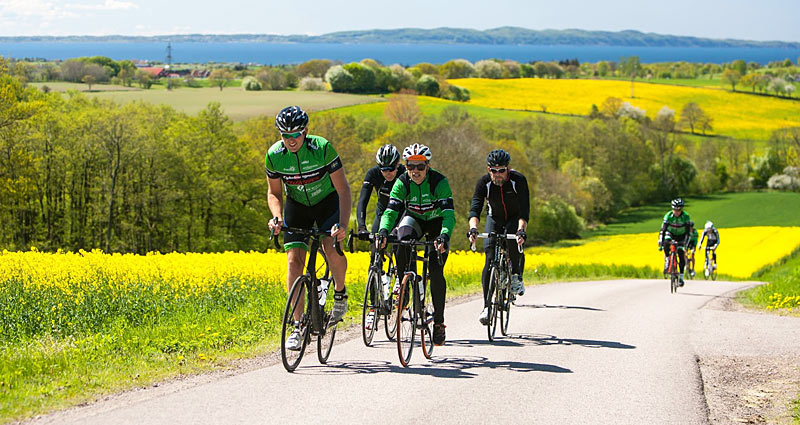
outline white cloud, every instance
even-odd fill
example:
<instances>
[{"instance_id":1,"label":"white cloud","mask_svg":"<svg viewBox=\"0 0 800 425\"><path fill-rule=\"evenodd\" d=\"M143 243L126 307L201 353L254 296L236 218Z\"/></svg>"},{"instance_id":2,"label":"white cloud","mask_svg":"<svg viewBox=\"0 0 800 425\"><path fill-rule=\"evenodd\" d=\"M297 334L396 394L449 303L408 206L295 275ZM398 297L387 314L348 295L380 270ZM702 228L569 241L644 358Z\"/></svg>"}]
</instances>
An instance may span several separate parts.
<instances>
[{"instance_id":1,"label":"white cloud","mask_svg":"<svg viewBox=\"0 0 800 425\"><path fill-rule=\"evenodd\" d=\"M86 10L95 10L99 11L116 10L123 10L138 9L139 7L138 5L132 2L121 1L113 0L106 0L102 3L98 4L67 4L66 7L71 9Z\"/></svg>"},{"instance_id":2,"label":"white cloud","mask_svg":"<svg viewBox=\"0 0 800 425\"><path fill-rule=\"evenodd\" d=\"M0 3L0 15L11 16L24 19L27 18L33 18L50 20L65 17L74 17L74 14L58 6L52 2L40 0L5 0Z\"/></svg>"}]
</instances>

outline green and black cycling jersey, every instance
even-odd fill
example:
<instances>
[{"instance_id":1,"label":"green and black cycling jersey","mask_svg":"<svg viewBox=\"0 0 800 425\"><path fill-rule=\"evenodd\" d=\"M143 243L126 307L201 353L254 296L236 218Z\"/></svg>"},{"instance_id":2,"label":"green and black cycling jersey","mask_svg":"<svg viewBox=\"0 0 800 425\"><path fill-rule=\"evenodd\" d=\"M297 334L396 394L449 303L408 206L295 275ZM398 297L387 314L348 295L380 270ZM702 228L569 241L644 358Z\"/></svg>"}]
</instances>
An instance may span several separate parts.
<instances>
[{"instance_id":1,"label":"green and black cycling jersey","mask_svg":"<svg viewBox=\"0 0 800 425\"><path fill-rule=\"evenodd\" d=\"M665 238L683 242L689 234L690 229L693 225L689 213L683 210L680 216L675 216L671 210L664 217L661 229L659 235L659 243L661 244Z\"/></svg>"},{"instance_id":2,"label":"green and black cycling jersey","mask_svg":"<svg viewBox=\"0 0 800 425\"><path fill-rule=\"evenodd\" d=\"M452 235L455 224L454 205L451 188L447 179L440 173L430 168L422 184L416 184L406 172L397 178L391 191L388 205L381 218L380 229L387 232L391 231L399 214L403 212L419 220L427 221L442 218L442 228L440 234L445 235L449 239Z\"/></svg>"},{"instance_id":3,"label":"green and black cycling jersey","mask_svg":"<svg viewBox=\"0 0 800 425\"><path fill-rule=\"evenodd\" d=\"M282 141L278 141L271 146L265 158L266 172L269 178L280 178L284 185L287 196L295 201L307 206L312 206L317 204L327 196L336 191L329 175L343 166L335 149L324 137L309 135L305 138L303 145L295 154L286 148Z\"/></svg>"}]
</instances>

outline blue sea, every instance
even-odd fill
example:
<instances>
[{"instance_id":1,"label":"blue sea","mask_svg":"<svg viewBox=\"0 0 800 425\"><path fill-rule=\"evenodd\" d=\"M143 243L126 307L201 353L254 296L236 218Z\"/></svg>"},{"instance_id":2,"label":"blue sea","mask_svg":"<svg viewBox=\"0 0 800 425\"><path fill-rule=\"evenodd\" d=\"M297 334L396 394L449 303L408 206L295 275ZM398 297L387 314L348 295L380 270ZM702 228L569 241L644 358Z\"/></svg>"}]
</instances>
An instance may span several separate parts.
<instances>
[{"instance_id":1,"label":"blue sea","mask_svg":"<svg viewBox=\"0 0 800 425\"><path fill-rule=\"evenodd\" d=\"M443 63L452 59L461 58L474 62L479 60L492 58L509 59L521 62L540 61L554 61L577 58L580 62L617 61L624 56L638 56L643 63L678 61L714 63L724 63L739 59L765 64L771 61L790 59L795 63L800 56L800 49L770 48L644 47L605 46L555 46L521 45L453 44L380 44L252 43L247 42L215 43L184 42L172 44L173 63L197 63L218 62L263 64L268 65L301 63L311 59L326 59L350 62L370 58L385 64L411 65L422 62ZM50 60L99 55L117 60L130 59L166 61L167 44L150 42L29 42L9 43L0 42L0 56L15 58L42 58Z\"/></svg>"}]
</instances>

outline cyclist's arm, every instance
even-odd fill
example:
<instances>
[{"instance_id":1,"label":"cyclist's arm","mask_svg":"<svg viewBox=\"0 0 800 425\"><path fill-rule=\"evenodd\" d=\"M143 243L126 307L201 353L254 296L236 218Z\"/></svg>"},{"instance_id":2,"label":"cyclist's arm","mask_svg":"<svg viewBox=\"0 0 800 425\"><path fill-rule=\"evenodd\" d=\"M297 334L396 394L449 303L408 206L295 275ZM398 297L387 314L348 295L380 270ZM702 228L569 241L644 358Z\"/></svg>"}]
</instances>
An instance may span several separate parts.
<instances>
[{"instance_id":1,"label":"cyclist's arm","mask_svg":"<svg viewBox=\"0 0 800 425\"><path fill-rule=\"evenodd\" d=\"M349 222L352 205L351 191L342 166L336 170L330 173L330 177L339 198L339 228L346 231L349 225Z\"/></svg>"},{"instance_id":2,"label":"cyclist's arm","mask_svg":"<svg viewBox=\"0 0 800 425\"><path fill-rule=\"evenodd\" d=\"M520 221L518 230L525 230L529 221L530 209L530 197L527 179L520 173L521 178L517 180L518 192Z\"/></svg>"},{"instance_id":3,"label":"cyclist's arm","mask_svg":"<svg viewBox=\"0 0 800 425\"><path fill-rule=\"evenodd\" d=\"M404 208L404 202L406 198L406 190L404 184L399 177L398 179L396 179L391 191L389 201L386 209L381 216L380 226L380 230L385 231L387 235L391 230L392 225L395 223L397 218Z\"/></svg>"},{"instance_id":4,"label":"cyclist's arm","mask_svg":"<svg viewBox=\"0 0 800 425\"><path fill-rule=\"evenodd\" d=\"M371 195L373 187L372 183L367 176L365 179L361 188L359 197L357 205L357 223L359 228L366 227L366 212Z\"/></svg>"},{"instance_id":5,"label":"cyclist's arm","mask_svg":"<svg viewBox=\"0 0 800 425\"><path fill-rule=\"evenodd\" d=\"M283 210L283 186L281 180L278 178L274 178L268 177L268 206L273 217L277 217L283 222L282 212Z\"/></svg>"},{"instance_id":6,"label":"cyclist's arm","mask_svg":"<svg viewBox=\"0 0 800 425\"><path fill-rule=\"evenodd\" d=\"M666 229L668 225L668 222L666 216L663 222L662 226L659 232L659 237L658 241L659 245L662 245L663 243L664 238Z\"/></svg>"},{"instance_id":7,"label":"cyclist's arm","mask_svg":"<svg viewBox=\"0 0 800 425\"><path fill-rule=\"evenodd\" d=\"M441 235L446 235L447 239L451 238L453 233L455 224L454 203L452 196L452 192L447 178L445 178L436 186L436 194L434 194L437 200L443 218Z\"/></svg>"},{"instance_id":8,"label":"cyclist's arm","mask_svg":"<svg viewBox=\"0 0 800 425\"><path fill-rule=\"evenodd\" d=\"M470 225L470 228L477 228L485 201L488 194L486 185L488 181L484 175L483 177L479 178L477 183L475 189L470 206L470 209L468 217Z\"/></svg>"},{"instance_id":9,"label":"cyclist's arm","mask_svg":"<svg viewBox=\"0 0 800 425\"><path fill-rule=\"evenodd\" d=\"M706 231L704 231L702 235L699 243L698 246L702 246L703 243L706 238Z\"/></svg>"}]
</instances>

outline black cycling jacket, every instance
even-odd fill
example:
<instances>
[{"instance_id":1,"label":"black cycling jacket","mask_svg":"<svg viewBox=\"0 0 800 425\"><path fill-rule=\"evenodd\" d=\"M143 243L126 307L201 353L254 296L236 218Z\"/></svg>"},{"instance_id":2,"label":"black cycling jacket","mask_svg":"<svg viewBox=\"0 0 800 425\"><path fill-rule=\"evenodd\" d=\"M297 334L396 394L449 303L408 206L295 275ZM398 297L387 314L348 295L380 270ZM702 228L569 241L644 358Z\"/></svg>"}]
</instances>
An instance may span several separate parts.
<instances>
[{"instance_id":1,"label":"black cycling jacket","mask_svg":"<svg viewBox=\"0 0 800 425\"><path fill-rule=\"evenodd\" d=\"M398 168L395 180L388 181L384 178L379 166L373 167L367 171L360 193L357 205L357 222L359 227L366 227L366 212L373 188L377 188L378 197L376 209L376 213L379 217L387 207L389 200L389 196L395 181L401 175L406 171L404 165L398 163Z\"/></svg>"},{"instance_id":2,"label":"black cycling jacket","mask_svg":"<svg viewBox=\"0 0 800 425\"><path fill-rule=\"evenodd\" d=\"M489 201L488 214L496 221L504 223L513 219L522 219L529 222L530 201L527 179L519 172L511 169L509 178L501 187L492 183L489 173L483 176L477 182L470 208L469 218L475 217L480 218L485 199Z\"/></svg>"}]
</instances>

